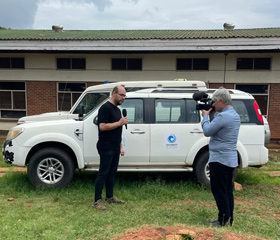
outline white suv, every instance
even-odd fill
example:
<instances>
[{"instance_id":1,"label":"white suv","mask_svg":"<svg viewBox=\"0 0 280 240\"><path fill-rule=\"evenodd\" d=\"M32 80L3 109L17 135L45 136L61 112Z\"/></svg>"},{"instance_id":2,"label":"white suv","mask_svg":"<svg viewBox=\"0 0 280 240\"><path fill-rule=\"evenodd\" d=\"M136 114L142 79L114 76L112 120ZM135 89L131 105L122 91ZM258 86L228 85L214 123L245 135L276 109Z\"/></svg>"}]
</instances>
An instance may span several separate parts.
<instances>
[{"instance_id":1,"label":"white suv","mask_svg":"<svg viewBox=\"0 0 280 240\"><path fill-rule=\"evenodd\" d=\"M157 172L170 171L174 172L193 171L199 182L209 187L208 152L209 138L204 136L201 126L201 113L196 107L196 103L191 96L199 90L195 88L154 88L152 89L145 89L127 93L127 98L120 107L127 110L129 122L127 129L123 128L122 144L126 152L125 156L120 158L119 171L150 171ZM61 188L66 186L71 182L76 168L97 171L99 166L99 156L96 149L96 144L98 137L97 117L99 106L86 114L80 121L72 119L53 121L45 121L19 125L11 129L3 146L3 154L5 162L18 166L27 166L29 179L36 186ZM250 94L236 90L230 90L234 108L240 116L241 124L237 146L239 159L239 167L244 168L248 166L260 166L268 163L268 151L264 144L265 134L263 119L256 101ZM211 98L214 89L205 90Z\"/></svg>"}]
</instances>

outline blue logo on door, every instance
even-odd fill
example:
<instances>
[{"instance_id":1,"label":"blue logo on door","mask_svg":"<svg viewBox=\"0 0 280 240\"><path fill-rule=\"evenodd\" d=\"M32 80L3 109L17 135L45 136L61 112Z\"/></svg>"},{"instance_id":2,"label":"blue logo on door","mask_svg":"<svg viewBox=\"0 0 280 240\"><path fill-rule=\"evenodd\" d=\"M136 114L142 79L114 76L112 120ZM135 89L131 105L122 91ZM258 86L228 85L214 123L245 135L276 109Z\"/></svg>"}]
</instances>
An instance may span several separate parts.
<instances>
[{"instance_id":1,"label":"blue logo on door","mask_svg":"<svg viewBox=\"0 0 280 240\"><path fill-rule=\"evenodd\" d=\"M175 143L176 141L176 136L173 134L168 137L168 142L171 143Z\"/></svg>"}]
</instances>

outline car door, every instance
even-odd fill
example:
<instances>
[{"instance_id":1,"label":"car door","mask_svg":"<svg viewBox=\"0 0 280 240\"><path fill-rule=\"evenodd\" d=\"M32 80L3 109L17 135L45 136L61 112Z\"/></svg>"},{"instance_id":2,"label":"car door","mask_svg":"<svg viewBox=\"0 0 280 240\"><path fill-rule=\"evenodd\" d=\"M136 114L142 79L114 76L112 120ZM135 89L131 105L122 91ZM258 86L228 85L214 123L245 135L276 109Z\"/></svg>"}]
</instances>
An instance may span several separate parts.
<instances>
[{"instance_id":1,"label":"car door","mask_svg":"<svg viewBox=\"0 0 280 240\"><path fill-rule=\"evenodd\" d=\"M154 104L154 124L151 124L151 150L150 159L151 163L159 164L162 163L167 164L169 163L173 165L177 163L180 164L184 164L189 151L194 144L200 139L204 137L200 122L199 111L196 110L196 102L190 99L155 99Z\"/></svg>"},{"instance_id":2,"label":"car door","mask_svg":"<svg viewBox=\"0 0 280 240\"><path fill-rule=\"evenodd\" d=\"M123 126L122 139L122 145L125 151L125 156L121 157L119 165L121 166L130 165L134 166L147 164L149 162L150 140L150 125L146 123L144 113L144 99L140 98L133 99L126 99L120 107L121 111L125 108L127 112L128 122L127 127Z\"/></svg>"}]
</instances>

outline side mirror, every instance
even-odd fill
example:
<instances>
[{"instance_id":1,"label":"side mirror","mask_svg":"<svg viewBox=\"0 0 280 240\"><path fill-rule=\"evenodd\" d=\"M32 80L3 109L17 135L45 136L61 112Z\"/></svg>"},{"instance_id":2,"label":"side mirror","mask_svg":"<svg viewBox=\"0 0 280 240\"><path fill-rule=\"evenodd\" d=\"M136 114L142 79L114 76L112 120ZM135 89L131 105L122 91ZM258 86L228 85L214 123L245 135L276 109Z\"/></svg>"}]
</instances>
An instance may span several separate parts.
<instances>
[{"instance_id":1,"label":"side mirror","mask_svg":"<svg viewBox=\"0 0 280 240\"><path fill-rule=\"evenodd\" d=\"M80 122L81 121L83 120L84 112L84 106L81 106L81 110L78 116Z\"/></svg>"},{"instance_id":2,"label":"side mirror","mask_svg":"<svg viewBox=\"0 0 280 240\"><path fill-rule=\"evenodd\" d=\"M96 125L98 125L98 116L97 116L93 119L93 123Z\"/></svg>"}]
</instances>

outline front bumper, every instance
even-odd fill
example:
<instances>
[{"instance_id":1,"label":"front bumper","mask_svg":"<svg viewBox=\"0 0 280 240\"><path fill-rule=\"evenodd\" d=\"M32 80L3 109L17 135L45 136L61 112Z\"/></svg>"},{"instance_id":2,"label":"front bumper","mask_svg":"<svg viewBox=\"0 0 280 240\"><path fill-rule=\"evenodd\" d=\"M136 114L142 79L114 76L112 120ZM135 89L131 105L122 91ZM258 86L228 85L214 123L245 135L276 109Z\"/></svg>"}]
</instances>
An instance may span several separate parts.
<instances>
[{"instance_id":1,"label":"front bumper","mask_svg":"<svg viewBox=\"0 0 280 240\"><path fill-rule=\"evenodd\" d=\"M6 140L4 143L3 147L2 148L3 158L5 162L9 164L13 164L14 160L14 154L11 150L10 148L13 146L12 140Z\"/></svg>"}]
</instances>

